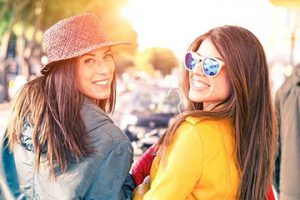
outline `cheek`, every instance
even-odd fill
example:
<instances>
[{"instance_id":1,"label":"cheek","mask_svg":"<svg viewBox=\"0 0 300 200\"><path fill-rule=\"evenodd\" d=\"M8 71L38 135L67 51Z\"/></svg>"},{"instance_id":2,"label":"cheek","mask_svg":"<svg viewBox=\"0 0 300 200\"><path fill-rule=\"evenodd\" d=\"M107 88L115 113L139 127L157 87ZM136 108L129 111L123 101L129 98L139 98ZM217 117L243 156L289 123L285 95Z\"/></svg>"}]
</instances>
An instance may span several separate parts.
<instances>
[{"instance_id":1,"label":"cheek","mask_svg":"<svg viewBox=\"0 0 300 200\"><path fill-rule=\"evenodd\" d=\"M192 76L192 72L188 72L188 75L184 74L183 76L179 77L184 81L190 82Z\"/></svg>"},{"instance_id":2,"label":"cheek","mask_svg":"<svg viewBox=\"0 0 300 200\"><path fill-rule=\"evenodd\" d=\"M111 72L114 73L115 71L115 67L116 69L114 61L113 61L109 64Z\"/></svg>"},{"instance_id":3,"label":"cheek","mask_svg":"<svg viewBox=\"0 0 300 200\"><path fill-rule=\"evenodd\" d=\"M76 78L77 84L78 89L82 92L82 90L85 90L89 82L89 78L90 76L88 72L87 74L87 70L82 70L82 68L80 69L81 68L76 68L78 69L77 72Z\"/></svg>"},{"instance_id":4,"label":"cheek","mask_svg":"<svg viewBox=\"0 0 300 200\"><path fill-rule=\"evenodd\" d=\"M219 74L221 75L217 78L219 79L213 80L214 90L214 92L217 94L219 94L220 98L227 98L231 95L232 91L232 86L230 81L229 78L226 73L222 73L224 74Z\"/></svg>"}]
</instances>

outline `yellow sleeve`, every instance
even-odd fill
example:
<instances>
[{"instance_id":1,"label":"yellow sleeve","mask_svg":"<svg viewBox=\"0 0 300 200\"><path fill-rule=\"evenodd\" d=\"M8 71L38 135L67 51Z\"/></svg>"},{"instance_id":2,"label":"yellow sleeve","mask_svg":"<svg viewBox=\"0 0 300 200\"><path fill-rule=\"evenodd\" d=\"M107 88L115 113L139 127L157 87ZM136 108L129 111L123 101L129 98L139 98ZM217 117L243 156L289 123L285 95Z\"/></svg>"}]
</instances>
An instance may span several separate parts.
<instances>
[{"instance_id":1,"label":"yellow sleeve","mask_svg":"<svg viewBox=\"0 0 300 200\"><path fill-rule=\"evenodd\" d=\"M194 187L201 177L203 160L203 147L200 135L197 131L197 128L189 123L184 122L177 130L174 136L171 146L169 147L170 151L167 152L167 159L165 164L165 168L160 166L154 180L151 180L151 186L150 190L146 193L143 199L146 200L161 200L174 199L178 200L185 199L192 192Z\"/></svg>"}]
</instances>

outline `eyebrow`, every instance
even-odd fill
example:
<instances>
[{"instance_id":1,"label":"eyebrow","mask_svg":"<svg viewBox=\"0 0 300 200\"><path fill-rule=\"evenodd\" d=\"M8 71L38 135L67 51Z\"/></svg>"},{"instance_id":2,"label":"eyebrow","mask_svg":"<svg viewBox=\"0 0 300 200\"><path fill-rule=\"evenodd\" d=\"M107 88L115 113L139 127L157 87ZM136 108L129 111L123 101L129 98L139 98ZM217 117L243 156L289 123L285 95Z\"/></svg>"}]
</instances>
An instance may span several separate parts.
<instances>
[{"instance_id":1,"label":"eyebrow","mask_svg":"<svg viewBox=\"0 0 300 200\"><path fill-rule=\"evenodd\" d=\"M95 54L91 53L87 53L82 56L98 56ZM106 53L112 52L111 49L108 49L108 50L103 53L104 54L108 54Z\"/></svg>"}]
</instances>

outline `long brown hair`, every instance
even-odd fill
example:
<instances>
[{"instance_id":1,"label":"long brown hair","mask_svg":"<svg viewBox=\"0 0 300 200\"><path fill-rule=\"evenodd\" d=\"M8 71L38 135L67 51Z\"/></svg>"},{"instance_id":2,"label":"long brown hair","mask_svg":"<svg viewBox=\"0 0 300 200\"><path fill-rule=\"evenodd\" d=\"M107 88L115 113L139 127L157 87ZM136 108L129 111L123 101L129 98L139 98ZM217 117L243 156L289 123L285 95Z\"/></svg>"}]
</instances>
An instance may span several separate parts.
<instances>
[{"instance_id":1,"label":"long brown hair","mask_svg":"<svg viewBox=\"0 0 300 200\"><path fill-rule=\"evenodd\" d=\"M92 148L89 144L89 138L85 131L85 127L82 119L80 115L80 108L84 98L82 94L76 89L76 58L73 59L57 62L46 75L37 78L27 83L20 92L17 98L9 124L8 129L8 136L10 149L13 150L16 144L20 143L21 131L25 121L29 122L33 129L32 139L35 152L37 156L36 168L38 169L43 155L45 154L50 166L50 173L53 178L57 172L55 166L58 166L61 173L67 170L70 159L78 161L85 156L93 152ZM113 112L114 108L116 94L115 77L111 87L111 93L109 99L95 102L97 105L106 112Z\"/></svg>"},{"instance_id":2,"label":"long brown hair","mask_svg":"<svg viewBox=\"0 0 300 200\"><path fill-rule=\"evenodd\" d=\"M266 199L266 192L271 183L273 173L276 150L277 130L277 123L271 99L268 66L265 54L262 46L259 41L252 33L245 29L237 26L221 26L213 29L195 39L189 48L192 51L197 51L201 44L205 39L209 39L214 45L223 59L232 85L232 95L221 104L225 106L216 107L210 111L203 111L203 102L195 102L188 100L188 107L187 111L178 116L174 123L170 127L160 142L160 149L159 153L162 163L165 157L167 148L176 130L187 116L198 116L217 119L231 117L234 122L234 129L235 147L238 163L236 163L240 172L240 181L237 199L247 200L251 200L255 199L259 200ZM183 75L183 89L186 97L188 96L189 86L190 88L188 72L186 70Z\"/></svg>"}]
</instances>

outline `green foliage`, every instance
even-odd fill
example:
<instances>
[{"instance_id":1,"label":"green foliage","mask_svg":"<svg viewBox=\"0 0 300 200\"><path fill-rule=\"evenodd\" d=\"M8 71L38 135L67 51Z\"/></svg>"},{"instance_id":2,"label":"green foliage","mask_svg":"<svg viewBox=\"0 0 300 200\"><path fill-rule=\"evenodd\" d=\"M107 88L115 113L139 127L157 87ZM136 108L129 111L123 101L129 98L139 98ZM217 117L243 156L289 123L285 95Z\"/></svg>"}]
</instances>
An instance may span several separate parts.
<instances>
[{"instance_id":1,"label":"green foliage","mask_svg":"<svg viewBox=\"0 0 300 200\"><path fill-rule=\"evenodd\" d=\"M0 24L0 36L2 36L7 29L8 28L9 20L10 19L8 15L6 15L1 19Z\"/></svg>"},{"instance_id":2,"label":"green foliage","mask_svg":"<svg viewBox=\"0 0 300 200\"><path fill-rule=\"evenodd\" d=\"M45 0L44 16L42 20L42 25L41 30L45 30L58 21L64 18L66 18L85 11L86 7L90 5L94 0L75 0L77 1L71 0L62 0L64 1L58 0Z\"/></svg>"},{"instance_id":3,"label":"green foliage","mask_svg":"<svg viewBox=\"0 0 300 200\"><path fill-rule=\"evenodd\" d=\"M173 68L178 66L178 61L172 50L163 48L153 48L151 50L151 54L150 59L149 61L155 70L157 70L161 71L162 74L165 75L169 74Z\"/></svg>"},{"instance_id":4,"label":"green foliage","mask_svg":"<svg viewBox=\"0 0 300 200\"><path fill-rule=\"evenodd\" d=\"M135 56L135 62L137 66L137 70L143 71L147 72L151 74L154 74L154 70L158 70L159 71L165 76L165 75L170 74L172 69L178 66L178 61L172 50L164 48L160 48L157 47L153 48L149 48L142 52L138 52Z\"/></svg>"}]
</instances>

